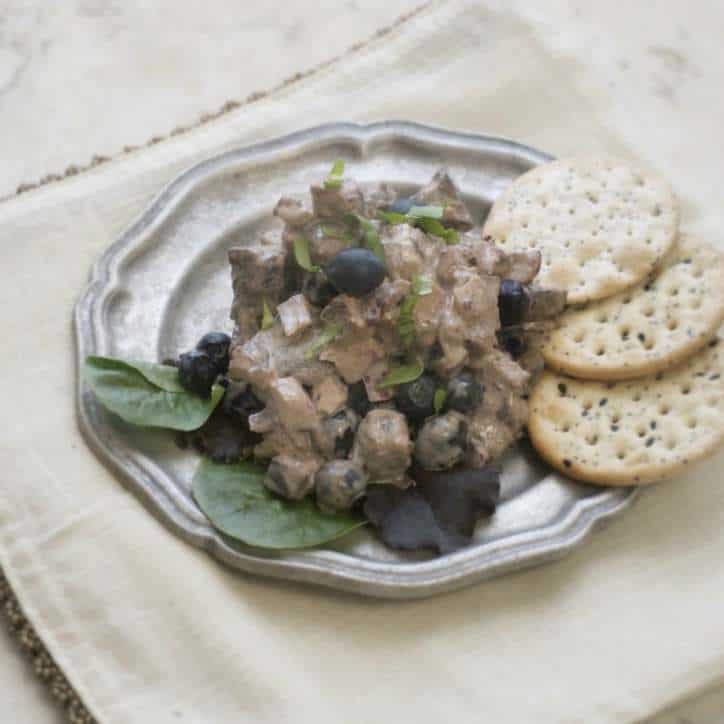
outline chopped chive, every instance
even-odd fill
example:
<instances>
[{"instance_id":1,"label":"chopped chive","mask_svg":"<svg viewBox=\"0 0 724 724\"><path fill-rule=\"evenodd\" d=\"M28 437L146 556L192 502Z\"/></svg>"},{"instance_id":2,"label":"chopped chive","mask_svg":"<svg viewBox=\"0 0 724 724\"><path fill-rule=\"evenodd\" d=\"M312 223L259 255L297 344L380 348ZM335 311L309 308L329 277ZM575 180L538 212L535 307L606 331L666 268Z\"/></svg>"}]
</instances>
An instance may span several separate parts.
<instances>
[{"instance_id":1,"label":"chopped chive","mask_svg":"<svg viewBox=\"0 0 724 724\"><path fill-rule=\"evenodd\" d=\"M333 165L331 170L327 178L324 183L325 187L329 189L341 188L343 177L345 166L345 162L342 160L336 160Z\"/></svg>"},{"instance_id":2,"label":"chopped chive","mask_svg":"<svg viewBox=\"0 0 724 724\"><path fill-rule=\"evenodd\" d=\"M442 410L444 406L448 393L445 389L439 388L434 393L433 403L433 407L435 414L439 414Z\"/></svg>"},{"instance_id":3,"label":"chopped chive","mask_svg":"<svg viewBox=\"0 0 724 724\"><path fill-rule=\"evenodd\" d=\"M296 261L300 267L310 272L318 272L320 267L312 263L310 255L309 240L303 237L299 237L294 240L294 252Z\"/></svg>"},{"instance_id":4,"label":"chopped chive","mask_svg":"<svg viewBox=\"0 0 724 724\"><path fill-rule=\"evenodd\" d=\"M262 310L261 329L266 330L270 329L274 323L274 315L265 297L262 303Z\"/></svg>"},{"instance_id":5,"label":"chopped chive","mask_svg":"<svg viewBox=\"0 0 724 724\"><path fill-rule=\"evenodd\" d=\"M340 321L326 326L312 343L308 349L305 355L307 359L313 359L320 351L324 347L333 341L343 330L344 326Z\"/></svg>"}]
</instances>

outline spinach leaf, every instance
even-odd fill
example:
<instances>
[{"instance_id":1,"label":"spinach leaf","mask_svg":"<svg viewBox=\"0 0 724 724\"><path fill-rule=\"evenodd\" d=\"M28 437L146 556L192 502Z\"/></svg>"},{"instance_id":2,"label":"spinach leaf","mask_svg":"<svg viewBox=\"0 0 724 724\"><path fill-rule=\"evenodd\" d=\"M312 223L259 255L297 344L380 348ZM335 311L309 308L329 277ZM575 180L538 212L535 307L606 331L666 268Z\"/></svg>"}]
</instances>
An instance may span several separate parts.
<instances>
[{"instance_id":1,"label":"spinach leaf","mask_svg":"<svg viewBox=\"0 0 724 724\"><path fill-rule=\"evenodd\" d=\"M129 362L112 358L91 356L86 358L83 367L83 377L103 405L127 422L134 425L165 428L188 431L195 430L203 425L223 396L224 390L220 385L214 385L210 397L205 399L184 389L178 381L178 370L174 367L144 362Z\"/></svg>"},{"instance_id":2,"label":"spinach leaf","mask_svg":"<svg viewBox=\"0 0 724 724\"><path fill-rule=\"evenodd\" d=\"M366 247L372 251L380 260L384 265L385 259L384 246L381 241L375 225L368 219L356 214L348 214L344 216L344 221L351 230L361 230Z\"/></svg>"},{"instance_id":3,"label":"spinach leaf","mask_svg":"<svg viewBox=\"0 0 724 724\"><path fill-rule=\"evenodd\" d=\"M408 348L413 344L416 334L416 330L414 318L414 313L419 297L432 293L432 278L425 276L416 276L413 280L411 292L405 297L400 306L400 311L397 324L397 330L403 344Z\"/></svg>"},{"instance_id":4,"label":"spinach leaf","mask_svg":"<svg viewBox=\"0 0 724 724\"><path fill-rule=\"evenodd\" d=\"M318 272L320 267L312 263L310 253L309 240L303 237L300 237L295 239L293 243L295 258L299 266L309 272Z\"/></svg>"},{"instance_id":5,"label":"spinach leaf","mask_svg":"<svg viewBox=\"0 0 724 724\"><path fill-rule=\"evenodd\" d=\"M307 548L331 541L365 524L364 517L351 513L324 514L309 497L300 501L286 500L269 491L263 484L265 468L248 462L226 465L203 460L196 470L192 486L194 498L213 526L226 535L252 546L270 549L284 549Z\"/></svg>"},{"instance_id":6,"label":"spinach leaf","mask_svg":"<svg viewBox=\"0 0 724 724\"><path fill-rule=\"evenodd\" d=\"M416 359L406 364L391 368L382 380L377 386L380 389L408 383L413 381L420 377L424 371L424 365L421 359Z\"/></svg>"}]
</instances>

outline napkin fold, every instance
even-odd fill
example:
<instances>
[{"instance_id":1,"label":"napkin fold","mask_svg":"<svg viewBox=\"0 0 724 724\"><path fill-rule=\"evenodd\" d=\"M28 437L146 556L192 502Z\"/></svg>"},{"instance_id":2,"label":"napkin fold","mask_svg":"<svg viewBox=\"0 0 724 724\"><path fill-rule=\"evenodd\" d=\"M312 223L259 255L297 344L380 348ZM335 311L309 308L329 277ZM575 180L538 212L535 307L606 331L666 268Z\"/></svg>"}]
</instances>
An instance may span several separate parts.
<instances>
[{"instance_id":1,"label":"napkin fold","mask_svg":"<svg viewBox=\"0 0 724 724\"><path fill-rule=\"evenodd\" d=\"M720 243L719 202L721 152L712 144L724 122L720 89L724 71L719 45L724 10L718 5L659 2L654 16L637 5L595 4L576 14L573 0L538 3L460 0L436 3L332 65L186 133L0 204L0 316L4 333L0 457L0 564L30 621L93 715L104 724L187 722L427 722L454 721L617 723L636 720L724 676L721 600L724 589L724 495L721 454L677 480L652 488L632 509L562 561L429 600L403 603L365 600L324 590L262 580L230 571L166 531L88 450L76 429L74 407L75 364L70 318L91 264L169 180L191 164L216 153L326 121L401 118L511 137L559 155L602 150L643 159L669 178L683 201L683 225Z\"/></svg>"}]
</instances>

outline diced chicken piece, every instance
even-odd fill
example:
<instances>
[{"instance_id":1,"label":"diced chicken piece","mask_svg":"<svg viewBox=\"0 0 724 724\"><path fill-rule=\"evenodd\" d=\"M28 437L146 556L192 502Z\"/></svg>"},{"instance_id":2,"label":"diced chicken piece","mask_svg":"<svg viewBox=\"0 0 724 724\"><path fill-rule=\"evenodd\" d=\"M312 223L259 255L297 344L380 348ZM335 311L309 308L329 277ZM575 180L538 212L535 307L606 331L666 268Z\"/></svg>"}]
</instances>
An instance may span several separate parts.
<instances>
[{"instance_id":1,"label":"diced chicken piece","mask_svg":"<svg viewBox=\"0 0 724 724\"><path fill-rule=\"evenodd\" d=\"M415 194L414 199L419 205L437 205L445 207L442 220L445 224L464 231L473 228L473 221L467 208L460 198L458 190L448 173L444 170L440 170L435 174L430 182Z\"/></svg>"},{"instance_id":2,"label":"diced chicken piece","mask_svg":"<svg viewBox=\"0 0 724 724\"><path fill-rule=\"evenodd\" d=\"M368 300L368 311L365 317L370 320L395 323L399 317L400 306L405 298L411 290L411 283L404 279L397 279L393 281L386 280L379 286L372 297ZM373 306L375 310L373 314L371 310Z\"/></svg>"},{"instance_id":3,"label":"diced chicken piece","mask_svg":"<svg viewBox=\"0 0 724 724\"><path fill-rule=\"evenodd\" d=\"M284 221L288 226L296 228L302 228L311 222L313 218L313 214L310 208L307 207L305 203L287 196L283 196L277 204L274 210L274 215Z\"/></svg>"},{"instance_id":4,"label":"diced chicken piece","mask_svg":"<svg viewBox=\"0 0 724 724\"><path fill-rule=\"evenodd\" d=\"M377 386L387 374L389 367L386 360L381 360L370 367L364 376L363 381L368 400L373 403L386 401L391 399L394 395L394 388L387 388L379 389Z\"/></svg>"},{"instance_id":5,"label":"diced chicken piece","mask_svg":"<svg viewBox=\"0 0 724 724\"><path fill-rule=\"evenodd\" d=\"M248 419L249 429L254 432L262 434L268 433L275 429L276 422L274 416L269 408L265 408L259 412L250 415Z\"/></svg>"},{"instance_id":6,"label":"diced chicken piece","mask_svg":"<svg viewBox=\"0 0 724 724\"><path fill-rule=\"evenodd\" d=\"M472 247L474 251L475 263L478 269L488 274L495 275L503 279L511 279L526 284L532 281L538 273L541 263L541 253L537 250L519 250L508 252L495 245L491 237L485 237L482 242L474 241Z\"/></svg>"},{"instance_id":7,"label":"diced chicken piece","mask_svg":"<svg viewBox=\"0 0 724 724\"><path fill-rule=\"evenodd\" d=\"M346 214L364 214L364 199L361 191L354 181L345 179L339 188L328 188L323 185L312 185L310 190L313 202L314 214L319 217L327 217L342 216Z\"/></svg>"},{"instance_id":8,"label":"diced chicken piece","mask_svg":"<svg viewBox=\"0 0 724 724\"><path fill-rule=\"evenodd\" d=\"M281 246L279 234L270 232L262 236L259 245L234 247L227 252L231 268L232 285L234 295L230 315L237 326L236 340L247 341L258 329L262 311L262 303L265 298L269 304L275 305L282 296L285 284L285 277L284 273L286 254Z\"/></svg>"},{"instance_id":9,"label":"diced chicken piece","mask_svg":"<svg viewBox=\"0 0 724 724\"><path fill-rule=\"evenodd\" d=\"M332 374L322 380L312 388L312 399L318 413L323 416L332 416L343 409L347 401L348 395L348 388L340 379L337 375Z\"/></svg>"},{"instance_id":10,"label":"diced chicken piece","mask_svg":"<svg viewBox=\"0 0 724 724\"><path fill-rule=\"evenodd\" d=\"M273 430L265 434L263 440L254 447L254 456L259 459L269 459L281 454L286 454L300 458L319 457L312 444L312 434L308 432L290 431L276 422Z\"/></svg>"},{"instance_id":11,"label":"diced chicken piece","mask_svg":"<svg viewBox=\"0 0 724 724\"><path fill-rule=\"evenodd\" d=\"M541 262L541 255L539 251L535 250L527 251L515 251L507 254L507 258L509 266L504 277L510 279L526 284L530 283L536 276L540 270Z\"/></svg>"},{"instance_id":12,"label":"diced chicken piece","mask_svg":"<svg viewBox=\"0 0 724 724\"><path fill-rule=\"evenodd\" d=\"M529 307L526 317L526 321L534 322L553 318L562 313L566 305L566 292L552 289L544 289L536 287L529 287Z\"/></svg>"},{"instance_id":13,"label":"diced chicken piece","mask_svg":"<svg viewBox=\"0 0 724 724\"><path fill-rule=\"evenodd\" d=\"M378 212L385 209L393 203L398 198L398 193L385 183L381 183L366 196L366 210L368 217L375 218Z\"/></svg>"},{"instance_id":14,"label":"diced chicken piece","mask_svg":"<svg viewBox=\"0 0 724 724\"><path fill-rule=\"evenodd\" d=\"M314 405L301 383L295 377L285 377L275 380L269 387L269 397L267 403L279 422L290 431L310 431L318 428L319 420Z\"/></svg>"},{"instance_id":15,"label":"diced chicken piece","mask_svg":"<svg viewBox=\"0 0 724 724\"><path fill-rule=\"evenodd\" d=\"M333 299L324 309L321 314L321 319L326 323L341 323L345 325L360 328L366 327L364 301L358 299L344 294L340 294Z\"/></svg>"},{"instance_id":16,"label":"diced chicken piece","mask_svg":"<svg viewBox=\"0 0 724 724\"><path fill-rule=\"evenodd\" d=\"M321 465L321 461L309 458L297 458L287 455L278 455L270 462L264 481L265 486L274 492L286 498L296 500L303 498L310 492L314 485L314 475Z\"/></svg>"},{"instance_id":17,"label":"diced chicken piece","mask_svg":"<svg viewBox=\"0 0 724 724\"><path fill-rule=\"evenodd\" d=\"M453 295L448 295L445 300L444 306L441 312L438 334L438 340L443 353L442 357L434 362L435 371L444 375L449 374L463 365L467 359L468 355L465 343L465 324L455 308Z\"/></svg>"},{"instance_id":18,"label":"diced chicken piece","mask_svg":"<svg viewBox=\"0 0 724 724\"><path fill-rule=\"evenodd\" d=\"M275 324L271 329L259 332L243 345L235 348L232 352L229 373L231 378L250 382L262 396L272 381L278 377L295 376L302 384L314 385L335 371L332 365L308 357L308 351L318 334L318 330L313 326L293 338L286 337L280 324Z\"/></svg>"},{"instance_id":19,"label":"diced chicken piece","mask_svg":"<svg viewBox=\"0 0 724 724\"><path fill-rule=\"evenodd\" d=\"M308 328L313 324L313 320L310 307L305 297L301 294L297 294L277 306L277 310L282 327L285 335L290 337Z\"/></svg>"},{"instance_id":20,"label":"diced chicken piece","mask_svg":"<svg viewBox=\"0 0 724 724\"><path fill-rule=\"evenodd\" d=\"M421 230L406 224L399 224L383 227L381 238L384 246L386 265L390 279L405 279L409 281L422 274L425 268L423 258L418 249L418 245L426 243L427 237Z\"/></svg>"},{"instance_id":21,"label":"diced chicken piece","mask_svg":"<svg viewBox=\"0 0 724 724\"><path fill-rule=\"evenodd\" d=\"M492 351L479 360L480 368L478 374L485 389L481 405L474 411L469 420L469 433L470 449L467 461L472 465L480 466L488 463L496 458L520 437L528 418L528 404L524 396L528 391L531 376L506 354L497 350Z\"/></svg>"},{"instance_id":22,"label":"diced chicken piece","mask_svg":"<svg viewBox=\"0 0 724 724\"><path fill-rule=\"evenodd\" d=\"M410 465L412 446L406 419L403 414L394 410L382 409L374 409L367 414L358 429L352 457L366 468L372 481L379 482L405 483L404 478L405 472Z\"/></svg>"},{"instance_id":23,"label":"diced chicken piece","mask_svg":"<svg viewBox=\"0 0 724 724\"><path fill-rule=\"evenodd\" d=\"M455 287L453 293L455 309L465 325L464 336L466 340L475 344L479 349L493 346L496 340L496 332L500 325L498 310L498 295L501 280L496 276L481 275L469 279L465 282Z\"/></svg>"},{"instance_id":24,"label":"diced chicken piece","mask_svg":"<svg viewBox=\"0 0 724 724\"><path fill-rule=\"evenodd\" d=\"M445 303L445 293L439 285L433 282L431 292L418 298L414 311L414 316L416 332L416 342L423 348L430 348L436 341L442 313Z\"/></svg>"},{"instance_id":25,"label":"diced chicken piece","mask_svg":"<svg viewBox=\"0 0 724 724\"><path fill-rule=\"evenodd\" d=\"M355 432L359 422L358 416L350 409L345 409L332 417L324 418L320 430L313 435L314 442L318 450L328 459L342 459L347 457L353 445Z\"/></svg>"},{"instance_id":26,"label":"diced chicken piece","mask_svg":"<svg viewBox=\"0 0 724 724\"><path fill-rule=\"evenodd\" d=\"M456 245L448 246L441 250L436 269L437 278L443 286L450 287L465 280L478 273L476 268L475 251L474 247L468 242L462 242Z\"/></svg>"},{"instance_id":27,"label":"diced chicken piece","mask_svg":"<svg viewBox=\"0 0 724 724\"><path fill-rule=\"evenodd\" d=\"M319 356L320 360L332 362L341 376L347 384L352 384L361 380L369 368L376 362L385 356L385 350L374 337L372 329L367 328L347 334L328 345L322 350Z\"/></svg>"}]
</instances>

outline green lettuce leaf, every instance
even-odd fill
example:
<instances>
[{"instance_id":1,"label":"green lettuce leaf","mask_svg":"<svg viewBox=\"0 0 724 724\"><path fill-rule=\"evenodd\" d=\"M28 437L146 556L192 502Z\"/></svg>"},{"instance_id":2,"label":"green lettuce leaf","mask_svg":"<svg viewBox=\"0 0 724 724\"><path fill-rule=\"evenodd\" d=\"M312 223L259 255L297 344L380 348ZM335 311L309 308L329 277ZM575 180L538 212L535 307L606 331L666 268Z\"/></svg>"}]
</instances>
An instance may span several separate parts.
<instances>
[{"instance_id":1,"label":"green lettuce leaf","mask_svg":"<svg viewBox=\"0 0 724 724\"><path fill-rule=\"evenodd\" d=\"M135 425L189 431L200 428L211 414L224 394L224 388L218 384L213 386L210 397L205 398L184 389L178 381L178 371L175 367L144 362L125 361L114 358L91 356L84 361L82 373L85 380L103 406L129 423Z\"/></svg>"},{"instance_id":2,"label":"green lettuce leaf","mask_svg":"<svg viewBox=\"0 0 724 724\"><path fill-rule=\"evenodd\" d=\"M295 549L316 546L333 540L365 524L364 517L351 513L326 514L320 511L310 498L297 501L286 500L269 491L263 484L265 468L251 463L219 464L202 459L195 473L192 485L194 498L213 526L226 535L249 545L269 549Z\"/></svg>"}]
</instances>

